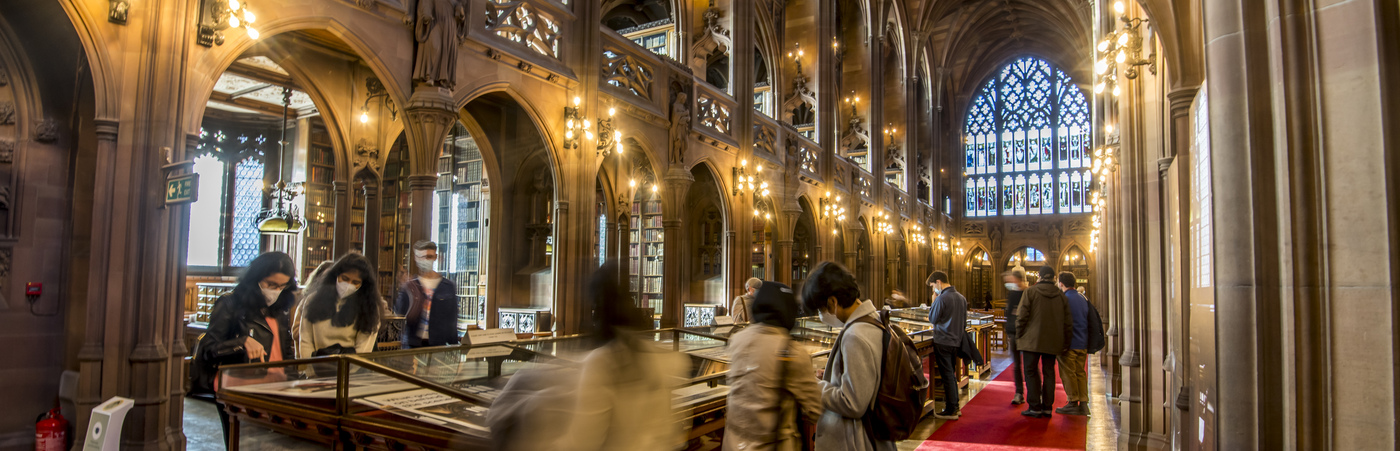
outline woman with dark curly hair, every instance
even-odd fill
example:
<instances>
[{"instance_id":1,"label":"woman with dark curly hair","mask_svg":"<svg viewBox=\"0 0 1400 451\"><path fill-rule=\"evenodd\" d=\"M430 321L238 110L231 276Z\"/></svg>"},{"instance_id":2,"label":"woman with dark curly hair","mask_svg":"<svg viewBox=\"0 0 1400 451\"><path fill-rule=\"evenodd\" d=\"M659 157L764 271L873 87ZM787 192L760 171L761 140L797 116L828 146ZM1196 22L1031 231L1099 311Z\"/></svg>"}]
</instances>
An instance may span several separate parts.
<instances>
[{"instance_id":1,"label":"woman with dark curly hair","mask_svg":"<svg viewBox=\"0 0 1400 451\"><path fill-rule=\"evenodd\" d=\"M297 270L290 256L281 252L268 252L257 257L249 264L232 293L220 297L213 306L208 327L197 349L195 357L193 382L197 390L217 390L216 373L220 364L279 361L293 357L290 335L288 311L295 302L297 286L295 275ZM282 368L269 368L263 380L277 380L286 378ZM226 439L228 430L227 413L220 408L219 413Z\"/></svg>"},{"instance_id":2,"label":"woman with dark curly hair","mask_svg":"<svg viewBox=\"0 0 1400 451\"><path fill-rule=\"evenodd\" d=\"M375 272L366 258L357 253L349 253L339 259L315 280L308 290L304 304L297 314L300 331L297 347L298 358L351 353L365 353L373 351L384 313Z\"/></svg>"}]
</instances>

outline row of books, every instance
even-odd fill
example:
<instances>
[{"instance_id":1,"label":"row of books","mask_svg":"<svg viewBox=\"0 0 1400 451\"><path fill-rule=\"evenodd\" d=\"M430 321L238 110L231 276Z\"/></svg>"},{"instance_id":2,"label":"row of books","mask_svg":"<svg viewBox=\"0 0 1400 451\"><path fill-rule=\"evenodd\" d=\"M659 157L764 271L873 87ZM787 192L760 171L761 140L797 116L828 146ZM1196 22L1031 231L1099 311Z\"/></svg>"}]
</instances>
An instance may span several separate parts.
<instances>
[{"instance_id":1,"label":"row of books","mask_svg":"<svg viewBox=\"0 0 1400 451\"><path fill-rule=\"evenodd\" d=\"M307 224L305 231L306 231L306 238L316 240L332 240L333 238L334 229L333 224L313 222Z\"/></svg>"},{"instance_id":2,"label":"row of books","mask_svg":"<svg viewBox=\"0 0 1400 451\"><path fill-rule=\"evenodd\" d=\"M652 215L654 214L662 214L661 202L658 200L652 200L639 203L634 203L632 206L633 210L632 215L642 214Z\"/></svg>"},{"instance_id":3,"label":"row of books","mask_svg":"<svg viewBox=\"0 0 1400 451\"><path fill-rule=\"evenodd\" d=\"M662 279L658 277L640 278L633 277L631 280L631 291L647 294L656 294L658 295L662 293Z\"/></svg>"},{"instance_id":4,"label":"row of books","mask_svg":"<svg viewBox=\"0 0 1400 451\"><path fill-rule=\"evenodd\" d=\"M664 266L662 260L653 260L639 261L639 259L631 259L630 266L630 274L634 275L638 274L639 267L642 271L642 276L653 276L658 277L663 275Z\"/></svg>"},{"instance_id":5,"label":"row of books","mask_svg":"<svg viewBox=\"0 0 1400 451\"><path fill-rule=\"evenodd\" d=\"M309 150L308 160L310 164L317 165L334 166L334 156L332 148L314 145Z\"/></svg>"},{"instance_id":6,"label":"row of books","mask_svg":"<svg viewBox=\"0 0 1400 451\"><path fill-rule=\"evenodd\" d=\"M334 169L330 167L311 166L309 169L308 178L308 182L317 184L330 185L334 180Z\"/></svg>"},{"instance_id":7,"label":"row of books","mask_svg":"<svg viewBox=\"0 0 1400 451\"><path fill-rule=\"evenodd\" d=\"M323 261L334 259L333 250L330 245L320 245L318 246L309 246L305 254L305 266L313 268L318 265Z\"/></svg>"},{"instance_id":8,"label":"row of books","mask_svg":"<svg viewBox=\"0 0 1400 451\"><path fill-rule=\"evenodd\" d=\"M659 215L649 215L644 217L632 216L630 227L633 229L639 229L643 225L648 228L663 228L663 220L662 216L658 214Z\"/></svg>"},{"instance_id":9,"label":"row of books","mask_svg":"<svg viewBox=\"0 0 1400 451\"><path fill-rule=\"evenodd\" d=\"M306 202L308 207L321 206L331 206L333 203L330 191L322 188L313 188L306 191Z\"/></svg>"},{"instance_id":10,"label":"row of books","mask_svg":"<svg viewBox=\"0 0 1400 451\"><path fill-rule=\"evenodd\" d=\"M656 242L652 243L634 243L630 244L630 256L633 257L645 256L651 258L661 257L663 250L662 243Z\"/></svg>"}]
</instances>

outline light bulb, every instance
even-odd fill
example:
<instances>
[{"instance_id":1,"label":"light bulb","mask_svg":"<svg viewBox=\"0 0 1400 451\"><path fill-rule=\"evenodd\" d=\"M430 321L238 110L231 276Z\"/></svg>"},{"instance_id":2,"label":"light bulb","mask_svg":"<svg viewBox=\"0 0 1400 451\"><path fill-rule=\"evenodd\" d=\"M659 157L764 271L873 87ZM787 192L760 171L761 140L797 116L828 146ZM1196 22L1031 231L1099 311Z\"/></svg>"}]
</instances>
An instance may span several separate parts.
<instances>
[{"instance_id":1,"label":"light bulb","mask_svg":"<svg viewBox=\"0 0 1400 451\"><path fill-rule=\"evenodd\" d=\"M630 179L629 182L629 187L631 187L635 188L636 184L635 179Z\"/></svg>"},{"instance_id":2,"label":"light bulb","mask_svg":"<svg viewBox=\"0 0 1400 451\"><path fill-rule=\"evenodd\" d=\"M762 191L762 195L766 197L767 196L769 196L769 190L767 189L763 189Z\"/></svg>"},{"instance_id":3,"label":"light bulb","mask_svg":"<svg viewBox=\"0 0 1400 451\"><path fill-rule=\"evenodd\" d=\"M1110 42L1107 38L1098 44L1097 49L1100 52L1106 52L1110 44Z\"/></svg>"},{"instance_id":4,"label":"light bulb","mask_svg":"<svg viewBox=\"0 0 1400 451\"><path fill-rule=\"evenodd\" d=\"M1119 1L1115 1L1113 7L1116 13L1123 14L1125 10L1125 5L1121 0Z\"/></svg>"},{"instance_id":5,"label":"light bulb","mask_svg":"<svg viewBox=\"0 0 1400 451\"><path fill-rule=\"evenodd\" d=\"M1130 42L1131 35L1125 32L1120 34L1117 40L1118 46L1121 47L1125 46Z\"/></svg>"},{"instance_id":6,"label":"light bulb","mask_svg":"<svg viewBox=\"0 0 1400 451\"><path fill-rule=\"evenodd\" d=\"M369 120L369 116L364 112L363 111L359 118L362 123L367 123Z\"/></svg>"},{"instance_id":7,"label":"light bulb","mask_svg":"<svg viewBox=\"0 0 1400 451\"><path fill-rule=\"evenodd\" d=\"M236 28L240 26L240 21L237 16L233 16L231 15L228 20L229 22L229 26L232 28Z\"/></svg>"},{"instance_id":8,"label":"light bulb","mask_svg":"<svg viewBox=\"0 0 1400 451\"><path fill-rule=\"evenodd\" d=\"M754 216L757 217L760 213L761 212L757 209L756 208L753 212Z\"/></svg>"},{"instance_id":9,"label":"light bulb","mask_svg":"<svg viewBox=\"0 0 1400 451\"><path fill-rule=\"evenodd\" d=\"M1111 124L1106 124L1105 127L1105 132L1108 134L1112 134L1114 131L1114 126Z\"/></svg>"},{"instance_id":10,"label":"light bulb","mask_svg":"<svg viewBox=\"0 0 1400 451\"><path fill-rule=\"evenodd\" d=\"M1100 82L1095 85L1094 92L1097 94L1101 94L1104 90L1106 86L1105 82Z\"/></svg>"},{"instance_id":11,"label":"light bulb","mask_svg":"<svg viewBox=\"0 0 1400 451\"><path fill-rule=\"evenodd\" d=\"M593 138L593 135L590 130L585 130L585 139L590 140L594 139Z\"/></svg>"},{"instance_id":12,"label":"light bulb","mask_svg":"<svg viewBox=\"0 0 1400 451\"><path fill-rule=\"evenodd\" d=\"M741 159L741 167L746 167L747 163L747 160L745 159Z\"/></svg>"},{"instance_id":13,"label":"light bulb","mask_svg":"<svg viewBox=\"0 0 1400 451\"><path fill-rule=\"evenodd\" d=\"M1115 61L1118 63L1124 63L1126 60L1126 52L1124 51L1120 51L1115 57Z\"/></svg>"},{"instance_id":14,"label":"light bulb","mask_svg":"<svg viewBox=\"0 0 1400 451\"><path fill-rule=\"evenodd\" d=\"M1120 96L1121 92L1121 90L1119 86L1115 85L1112 92L1115 97Z\"/></svg>"},{"instance_id":15,"label":"light bulb","mask_svg":"<svg viewBox=\"0 0 1400 451\"><path fill-rule=\"evenodd\" d=\"M567 119L566 122L566 129L572 129L574 128L574 124L573 119Z\"/></svg>"},{"instance_id":16,"label":"light bulb","mask_svg":"<svg viewBox=\"0 0 1400 451\"><path fill-rule=\"evenodd\" d=\"M251 24L255 22L256 17L251 11L245 10L244 13L244 20L247 24Z\"/></svg>"},{"instance_id":17,"label":"light bulb","mask_svg":"<svg viewBox=\"0 0 1400 451\"><path fill-rule=\"evenodd\" d=\"M247 29L247 33L250 39L255 39L253 40L259 39L260 33L255 29L250 27L248 28Z\"/></svg>"},{"instance_id":18,"label":"light bulb","mask_svg":"<svg viewBox=\"0 0 1400 451\"><path fill-rule=\"evenodd\" d=\"M771 219L771 214L767 213L764 214L765 219Z\"/></svg>"},{"instance_id":19,"label":"light bulb","mask_svg":"<svg viewBox=\"0 0 1400 451\"><path fill-rule=\"evenodd\" d=\"M760 164L756 166L756 171L758 172L762 172L763 168L763 165Z\"/></svg>"},{"instance_id":20,"label":"light bulb","mask_svg":"<svg viewBox=\"0 0 1400 451\"><path fill-rule=\"evenodd\" d=\"M581 102L581 98L577 96L576 95L573 99L573 103L575 107L576 107L580 106Z\"/></svg>"},{"instance_id":21,"label":"light bulb","mask_svg":"<svg viewBox=\"0 0 1400 451\"><path fill-rule=\"evenodd\" d=\"M572 130L566 130L565 137L567 139L573 139L573 135Z\"/></svg>"},{"instance_id":22,"label":"light bulb","mask_svg":"<svg viewBox=\"0 0 1400 451\"><path fill-rule=\"evenodd\" d=\"M614 107L610 107L608 111L609 116L611 117L615 115L615 111L616 111Z\"/></svg>"},{"instance_id":23,"label":"light bulb","mask_svg":"<svg viewBox=\"0 0 1400 451\"><path fill-rule=\"evenodd\" d=\"M653 184L651 189L652 189L653 192L657 192L659 188L659 186L655 184Z\"/></svg>"},{"instance_id":24,"label":"light bulb","mask_svg":"<svg viewBox=\"0 0 1400 451\"><path fill-rule=\"evenodd\" d=\"M236 10L240 9L241 6L239 1L237 0L229 0L228 5L231 10Z\"/></svg>"},{"instance_id":25,"label":"light bulb","mask_svg":"<svg viewBox=\"0 0 1400 451\"><path fill-rule=\"evenodd\" d=\"M839 195L837 195L835 199L838 202L842 201L841 200L841 196ZM844 208L842 208L842 211L844 211Z\"/></svg>"},{"instance_id":26,"label":"light bulb","mask_svg":"<svg viewBox=\"0 0 1400 451\"><path fill-rule=\"evenodd\" d=\"M614 139L620 141L621 136L621 132L619 131L614 131Z\"/></svg>"},{"instance_id":27,"label":"light bulb","mask_svg":"<svg viewBox=\"0 0 1400 451\"><path fill-rule=\"evenodd\" d=\"M1099 59L1095 64L1095 69L1096 73L1101 75L1107 72L1108 67L1107 63L1105 59Z\"/></svg>"},{"instance_id":28,"label":"light bulb","mask_svg":"<svg viewBox=\"0 0 1400 451\"><path fill-rule=\"evenodd\" d=\"M617 143L617 151L619 155L623 154L624 152L624 147L621 142Z\"/></svg>"},{"instance_id":29,"label":"light bulb","mask_svg":"<svg viewBox=\"0 0 1400 451\"><path fill-rule=\"evenodd\" d=\"M583 122L583 128L587 129L592 127L591 126L591 121L587 119L583 119L582 124Z\"/></svg>"}]
</instances>

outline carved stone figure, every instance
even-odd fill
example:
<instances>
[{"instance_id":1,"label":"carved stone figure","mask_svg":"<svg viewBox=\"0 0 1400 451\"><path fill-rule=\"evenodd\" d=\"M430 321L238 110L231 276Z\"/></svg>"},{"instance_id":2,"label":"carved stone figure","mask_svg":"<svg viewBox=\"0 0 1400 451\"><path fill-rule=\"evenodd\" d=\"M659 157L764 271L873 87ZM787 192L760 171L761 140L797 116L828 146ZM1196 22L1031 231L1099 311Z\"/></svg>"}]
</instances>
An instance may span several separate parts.
<instances>
[{"instance_id":1,"label":"carved stone figure","mask_svg":"<svg viewBox=\"0 0 1400 451\"><path fill-rule=\"evenodd\" d=\"M990 238L993 252L1000 252L1002 249L1002 243L1003 233L999 224L991 228L990 234Z\"/></svg>"},{"instance_id":2,"label":"carved stone figure","mask_svg":"<svg viewBox=\"0 0 1400 451\"><path fill-rule=\"evenodd\" d=\"M0 102L0 125L9 125L15 123L16 109L14 103L11 101L6 101L4 102Z\"/></svg>"},{"instance_id":3,"label":"carved stone figure","mask_svg":"<svg viewBox=\"0 0 1400 451\"><path fill-rule=\"evenodd\" d=\"M46 119L36 122L34 128L35 132L34 139L39 142L50 143L56 141L58 137L58 124L52 119Z\"/></svg>"},{"instance_id":4,"label":"carved stone figure","mask_svg":"<svg viewBox=\"0 0 1400 451\"><path fill-rule=\"evenodd\" d=\"M466 28L466 9L454 0L418 0L416 13L415 36L417 47L413 76L414 82L451 89L455 86L455 71L457 55L457 45L464 36Z\"/></svg>"},{"instance_id":5,"label":"carved stone figure","mask_svg":"<svg viewBox=\"0 0 1400 451\"><path fill-rule=\"evenodd\" d=\"M1056 253L1060 248L1060 241L1062 234L1058 226L1053 224L1048 228L1047 233L1049 244L1049 250Z\"/></svg>"},{"instance_id":6,"label":"carved stone figure","mask_svg":"<svg viewBox=\"0 0 1400 451\"><path fill-rule=\"evenodd\" d=\"M12 163L14 154L15 142L12 140L4 139L0 141L0 163Z\"/></svg>"},{"instance_id":7,"label":"carved stone figure","mask_svg":"<svg viewBox=\"0 0 1400 451\"><path fill-rule=\"evenodd\" d=\"M684 164L684 155L689 131L691 124L691 116L688 104L688 95L684 92L677 92L676 99L672 104L671 113L669 162L673 164Z\"/></svg>"}]
</instances>

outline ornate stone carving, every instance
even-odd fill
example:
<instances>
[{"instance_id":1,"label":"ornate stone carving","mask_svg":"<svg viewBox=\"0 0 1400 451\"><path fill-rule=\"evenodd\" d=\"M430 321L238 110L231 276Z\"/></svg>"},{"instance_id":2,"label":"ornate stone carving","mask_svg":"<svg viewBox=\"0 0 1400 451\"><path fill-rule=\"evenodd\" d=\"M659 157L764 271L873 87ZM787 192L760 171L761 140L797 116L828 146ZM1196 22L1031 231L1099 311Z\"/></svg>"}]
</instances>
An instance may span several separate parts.
<instances>
[{"instance_id":1,"label":"ornate stone carving","mask_svg":"<svg viewBox=\"0 0 1400 451\"><path fill-rule=\"evenodd\" d=\"M1001 226L997 225L992 227L989 233L993 253L998 253L1002 251L1003 234Z\"/></svg>"},{"instance_id":2,"label":"ornate stone carving","mask_svg":"<svg viewBox=\"0 0 1400 451\"><path fill-rule=\"evenodd\" d=\"M455 88L455 75L458 43L465 37L467 12L464 5L460 5L454 0L418 0L416 13L414 32L417 43L413 76L414 82L449 89Z\"/></svg>"},{"instance_id":3,"label":"ornate stone carving","mask_svg":"<svg viewBox=\"0 0 1400 451\"><path fill-rule=\"evenodd\" d=\"M852 117L849 122L849 126L841 138L839 146L844 154L848 154L856 151L857 149L864 148L868 149L871 139L869 132L864 129L861 118L857 117Z\"/></svg>"},{"instance_id":4,"label":"ornate stone carving","mask_svg":"<svg viewBox=\"0 0 1400 451\"><path fill-rule=\"evenodd\" d=\"M723 17L724 10L711 6L702 13L704 23L703 27L697 31L699 38L692 47L692 69L703 72L707 65L708 58L712 55L718 53L727 53L732 47L732 39L729 31L722 27L719 19Z\"/></svg>"},{"instance_id":5,"label":"ornate stone carving","mask_svg":"<svg viewBox=\"0 0 1400 451\"><path fill-rule=\"evenodd\" d=\"M360 7L369 11L375 11L377 4L377 0L356 0L356 4Z\"/></svg>"},{"instance_id":6,"label":"ornate stone carving","mask_svg":"<svg viewBox=\"0 0 1400 451\"><path fill-rule=\"evenodd\" d=\"M792 183L796 181L796 176L798 172L800 164L800 150L801 146L797 139L791 136L786 137L784 168L784 180L788 183Z\"/></svg>"},{"instance_id":7,"label":"ornate stone carving","mask_svg":"<svg viewBox=\"0 0 1400 451\"><path fill-rule=\"evenodd\" d=\"M1040 231L1040 226L1038 222L1031 221L1027 222L1010 222L1010 233L1036 233Z\"/></svg>"},{"instance_id":8,"label":"ornate stone carving","mask_svg":"<svg viewBox=\"0 0 1400 451\"><path fill-rule=\"evenodd\" d=\"M1066 230L1070 233L1083 233L1089 231L1089 226L1087 222L1083 220L1071 220L1067 221L1067 225Z\"/></svg>"},{"instance_id":9,"label":"ornate stone carving","mask_svg":"<svg viewBox=\"0 0 1400 451\"><path fill-rule=\"evenodd\" d=\"M837 164L835 168L835 179L833 182L833 184L838 186L843 184L847 178L847 170L844 164Z\"/></svg>"},{"instance_id":10,"label":"ornate stone carving","mask_svg":"<svg viewBox=\"0 0 1400 451\"><path fill-rule=\"evenodd\" d=\"M542 55L557 59L560 29L558 23L550 16L537 10L534 6L520 0L491 0L486 2L486 27L488 31L514 42L518 43Z\"/></svg>"},{"instance_id":11,"label":"ornate stone carving","mask_svg":"<svg viewBox=\"0 0 1400 451\"><path fill-rule=\"evenodd\" d=\"M52 119L46 119L36 122L34 139L39 142L48 143L56 141L58 136L58 127L56 122Z\"/></svg>"},{"instance_id":12,"label":"ornate stone carving","mask_svg":"<svg viewBox=\"0 0 1400 451\"><path fill-rule=\"evenodd\" d=\"M126 0L109 0L109 14L108 18L109 22L116 24L123 25L127 23L130 7L130 3Z\"/></svg>"},{"instance_id":13,"label":"ornate stone carving","mask_svg":"<svg viewBox=\"0 0 1400 451\"><path fill-rule=\"evenodd\" d=\"M11 192L9 187L7 186L0 185L0 210L4 210L8 211L11 210Z\"/></svg>"},{"instance_id":14,"label":"ornate stone carving","mask_svg":"<svg viewBox=\"0 0 1400 451\"><path fill-rule=\"evenodd\" d=\"M977 222L965 222L963 225L963 235L970 236L983 236L986 232L985 227L985 223Z\"/></svg>"},{"instance_id":15,"label":"ornate stone carving","mask_svg":"<svg viewBox=\"0 0 1400 451\"><path fill-rule=\"evenodd\" d=\"M697 96L697 106L700 125L727 135L731 133L731 119L729 107L721 103L715 98L703 92Z\"/></svg>"},{"instance_id":16,"label":"ornate stone carving","mask_svg":"<svg viewBox=\"0 0 1400 451\"><path fill-rule=\"evenodd\" d=\"M1049 245L1049 250L1052 252L1058 252L1060 248L1060 240L1062 235L1061 231L1057 225L1051 224L1047 230L1047 234Z\"/></svg>"},{"instance_id":17,"label":"ornate stone carving","mask_svg":"<svg viewBox=\"0 0 1400 451\"><path fill-rule=\"evenodd\" d=\"M14 154L15 142L9 139L0 139L0 163L12 163Z\"/></svg>"},{"instance_id":18,"label":"ornate stone carving","mask_svg":"<svg viewBox=\"0 0 1400 451\"><path fill-rule=\"evenodd\" d=\"M619 50L608 49L603 52L604 62L601 68L603 79L609 84L623 88L640 97L647 100L651 100L651 92L654 76L650 67L643 63L640 59Z\"/></svg>"},{"instance_id":19,"label":"ornate stone carving","mask_svg":"<svg viewBox=\"0 0 1400 451\"><path fill-rule=\"evenodd\" d=\"M808 146L800 145L798 149L798 161L801 170L810 173L815 174L817 169L817 161L816 156Z\"/></svg>"},{"instance_id":20,"label":"ornate stone carving","mask_svg":"<svg viewBox=\"0 0 1400 451\"><path fill-rule=\"evenodd\" d=\"M527 62L522 60L522 61L518 62L517 67L518 69L527 74L531 72L533 68L533 65Z\"/></svg>"},{"instance_id":21,"label":"ornate stone carving","mask_svg":"<svg viewBox=\"0 0 1400 451\"><path fill-rule=\"evenodd\" d=\"M12 264L12 256L13 250L10 248L0 248L0 293L2 293L10 287L9 282Z\"/></svg>"},{"instance_id":22,"label":"ornate stone carving","mask_svg":"<svg viewBox=\"0 0 1400 451\"><path fill-rule=\"evenodd\" d=\"M10 76L8 73L7 69L4 65L0 65L0 87L8 86L10 82Z\"/></svg>"},{"instance_id":23,"label":"ornate stone carving","mask_svg":"<svg viewBox=\"0 0 1400 451\"><path fill-rule=\"evenodd\" d=\"M760 122L753 123L754 145L755 148L771 154L775 154L776 140L776 133L775 129Z\"/></svg>"},{"instance_id":24,"label":"ornate stone carving","mask_svg":"<svg viewBox=\"0 0 1400 451\"><path fill-rule=\"evenodd\" d=\"M669 133L670 142L668 160L672 164L683 164L685 160L684 154L687 144L691 121L691 117L687 93L677 91L671 109L671 123Z\"/></svg>"},{"instance_id":25,"label":"ornate stone carving","mask_svg":"<svg viewBox=\"0 0 1400 451\"><path fill-rule=\"evenodd\" d=\"M16 123L16 108L13 101L0 102L0 125L10 125Z\"/></svg>"},{"instance_id":26,"label":"ornate stone carving","mask_svg":"<svg viewBox=\"0 0 1400 451\"><path fill-rule=\"evenodd\" d=\"M353 164L353 168L369 168L376 173L380 172L380 150L365 138L361 138L356 143L354 147L355 160Z\"/></svg>"}]
</instances>

